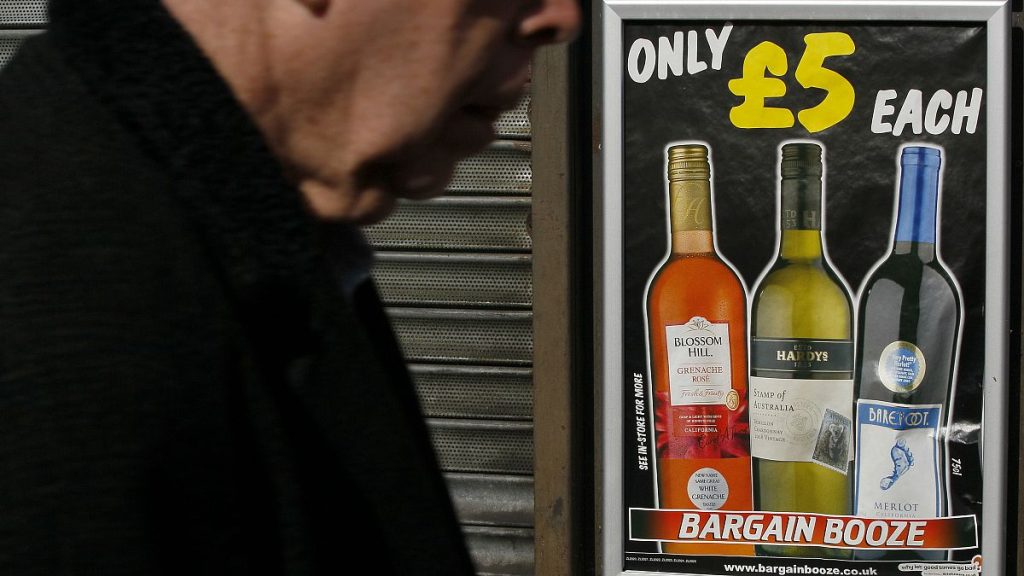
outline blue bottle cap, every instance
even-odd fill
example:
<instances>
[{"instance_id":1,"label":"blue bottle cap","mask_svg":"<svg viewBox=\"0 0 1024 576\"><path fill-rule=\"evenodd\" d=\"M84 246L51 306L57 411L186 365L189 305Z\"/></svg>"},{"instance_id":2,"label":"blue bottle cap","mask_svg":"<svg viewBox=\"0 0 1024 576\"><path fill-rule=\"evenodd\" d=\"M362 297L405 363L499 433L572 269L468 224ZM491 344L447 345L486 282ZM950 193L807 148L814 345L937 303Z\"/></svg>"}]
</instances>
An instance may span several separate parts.
<instances>
[{"instance_id":1,"label":"blue bottle cap","mask_svg":"<svg viewBox=\"0 0 1024 576\"><path fill-rule=\"evenodd\" d=\"M910 146L903 149L901 157L901 166L916 165L930 167L939 167L941 160L941 153L938 148L925 146Z\"/></svg>"}]
</instances>

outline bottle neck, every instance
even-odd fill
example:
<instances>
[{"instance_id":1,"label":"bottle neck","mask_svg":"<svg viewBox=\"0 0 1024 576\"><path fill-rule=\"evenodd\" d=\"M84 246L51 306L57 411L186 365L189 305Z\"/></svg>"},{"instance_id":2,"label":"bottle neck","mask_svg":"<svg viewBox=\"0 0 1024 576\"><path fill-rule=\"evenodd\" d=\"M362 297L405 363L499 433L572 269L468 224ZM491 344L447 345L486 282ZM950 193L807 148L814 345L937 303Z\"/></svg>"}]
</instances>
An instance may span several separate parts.
<instances>
[{"instance_id":1,"label":"bottle neck","mask_svg":"<svg viewBox=\"0 0 1024 576\"><path fill-rule=\"evenodd\" d=\"M672 253L675 255L696 255L709 254L715 251L711 231L681 231L672 233Z\"/></svg>"},{"instance_id":2,"label":"bottle neck","mask_svg":"<svg viewBox=\"0 0 1024 576\"><path fill-rule=\"evenodd\" d=\"M822 191L820 178L786 178L782 181L780 222L781 234L780 257L785 260L810 261L822 260L823 254L823 247L821 235L822 207Z\"/></svg>"},{"instance_id":3,"label":"bottle neck","mask_svg":"<svg viewBox=\"0 0 1024 576\"><path fill-rule=\"evenodd\" d=\"M939 169L938 165L904 164L901 171L896 228L895 227L893 254L914 254L926 262L934 259L936 251L936 231Z\"/></svg>"},{"instance_id":4,"label":"bottle neck","mask_svg":"<svg viewBox=\"0 0 1024 576\"><path fill-rule=\"evenodd\" d=\"M892 253L896 255L913 255L923 262L927 263L935 260L937 252L935 243L920 243L901 241L895 241L893 248Z\"/></svg>"},{"instance_id":5,"label":"bottle neck","mask_svg":"<svg viewBox=\"0 0 1024 576\"><path fill-rule=\"evenodd\" d=\"M782 232L782 238L779 255L783 260L796 261L820 261L823 256L821 234L820 230L784 230Z\"/></svg>"},{"instance_id":6,"label":"bottle neck","mask_svg":"<svg viewBox=\"0 0 1024 576\"><path fill-rule=\"evenodd\" d=\"M707 254L714 252L713 237L713 226L710 182L705 180L670 181L670 213L672 236L672 254L679 255Z\"/></svg>"}]
</instances>

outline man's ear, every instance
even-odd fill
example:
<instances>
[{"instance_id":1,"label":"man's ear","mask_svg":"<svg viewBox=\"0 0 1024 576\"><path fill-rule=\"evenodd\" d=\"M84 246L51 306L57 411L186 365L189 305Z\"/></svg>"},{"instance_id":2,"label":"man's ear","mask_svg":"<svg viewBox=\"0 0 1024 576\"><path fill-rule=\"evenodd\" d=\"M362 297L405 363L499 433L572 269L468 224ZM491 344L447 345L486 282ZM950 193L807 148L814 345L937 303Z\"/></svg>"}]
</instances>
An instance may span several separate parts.
<instances>
[{"instance_id":1,"label":"man's ear","mask_svg":"<svg viewBox=\"0 0 1024 576\"><path fill-rule=\"evenodd\" d=\"M332 0L294 0L315 15L319 16L325 13L329 7Z\"/></svg>"}]
</instances>

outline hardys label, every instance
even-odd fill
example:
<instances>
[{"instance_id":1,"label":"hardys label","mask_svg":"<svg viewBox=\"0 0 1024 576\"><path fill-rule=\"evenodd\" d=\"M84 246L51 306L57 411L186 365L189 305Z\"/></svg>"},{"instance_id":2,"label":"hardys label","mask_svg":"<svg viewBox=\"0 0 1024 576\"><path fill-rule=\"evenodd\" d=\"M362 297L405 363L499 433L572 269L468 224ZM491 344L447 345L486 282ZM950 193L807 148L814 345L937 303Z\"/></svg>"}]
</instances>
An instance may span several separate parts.
<instances>
[{"instance_id":1,"label":"hardys label","mask_svg":"<svg viewBox=\"0 0 1024 576\"><path fill-rule=\"evenodd\" d=\"M822 380L751 377L749 398L751 454L755 457L779 461L802 462L813 462L845 474L851 459L853 390L853 380Z\"/></svg>"},{"instance_id":2,"label":"hardys label","mask_svg":"<svg viewBox=\"0 0 1024 576\"><path fill-rule=\"evenodd\" d=\"M937 404L919 405L897 404L872 400L858 400L857 405L857 438L855 493L855 511L858 516L881 518L929 518L942 516L944 495L940 457L940 427L942 420L942 406Z\"/></svg>"},{"instance_id":3,"label":"hardys label","mask_svg":"<svg viewBox=\"0 0 1024 576\"><path fill-rule=\"evenodd\" d=\"M753 338L751 344L751 369L756 370L765 370L787 372L852 373L853 368L852 341L848 340L781 339Z\"/></svg>"},{"instance_id":4,"label":"hardys label","mask_svg":"<svg viewBox=\"0 0 1024 576\"><path fill-rule=\"evenodd\" d=\"M672 406L700 405L727 405L732 391L731 359L729 341L729 323L713 323L698 315L682 325L665 326L668 354L669 380Z\"/></svg>"}]
</instances>

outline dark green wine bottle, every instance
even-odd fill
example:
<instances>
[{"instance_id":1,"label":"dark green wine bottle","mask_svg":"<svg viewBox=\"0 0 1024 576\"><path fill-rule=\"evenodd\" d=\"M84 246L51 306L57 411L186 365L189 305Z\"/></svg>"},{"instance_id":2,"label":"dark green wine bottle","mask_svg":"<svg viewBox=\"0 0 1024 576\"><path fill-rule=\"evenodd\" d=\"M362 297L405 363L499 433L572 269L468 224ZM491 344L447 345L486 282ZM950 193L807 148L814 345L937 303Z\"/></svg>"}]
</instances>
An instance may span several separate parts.
<instances>
[{"instance_id":1,"label":"dark green wine bottle","mask_svg":"<svg viewBox=\"0 0 1024 576\"><path fill-rule=\"evenodd\" d=\"M862 288L858 312L859 328L856 367L857 420L856 437L855 512L860 516L883 518L929 518L947 515L945 430L953 388L962 315L961 296L952 275L940 259L937 235L940 161L942 156L937 148L917 146L902 150L897 222L890 253L870 272ZM915 559L945 559L946 551L924 550L858 551L856 558Z\"/></svg>"}]
</instances>

